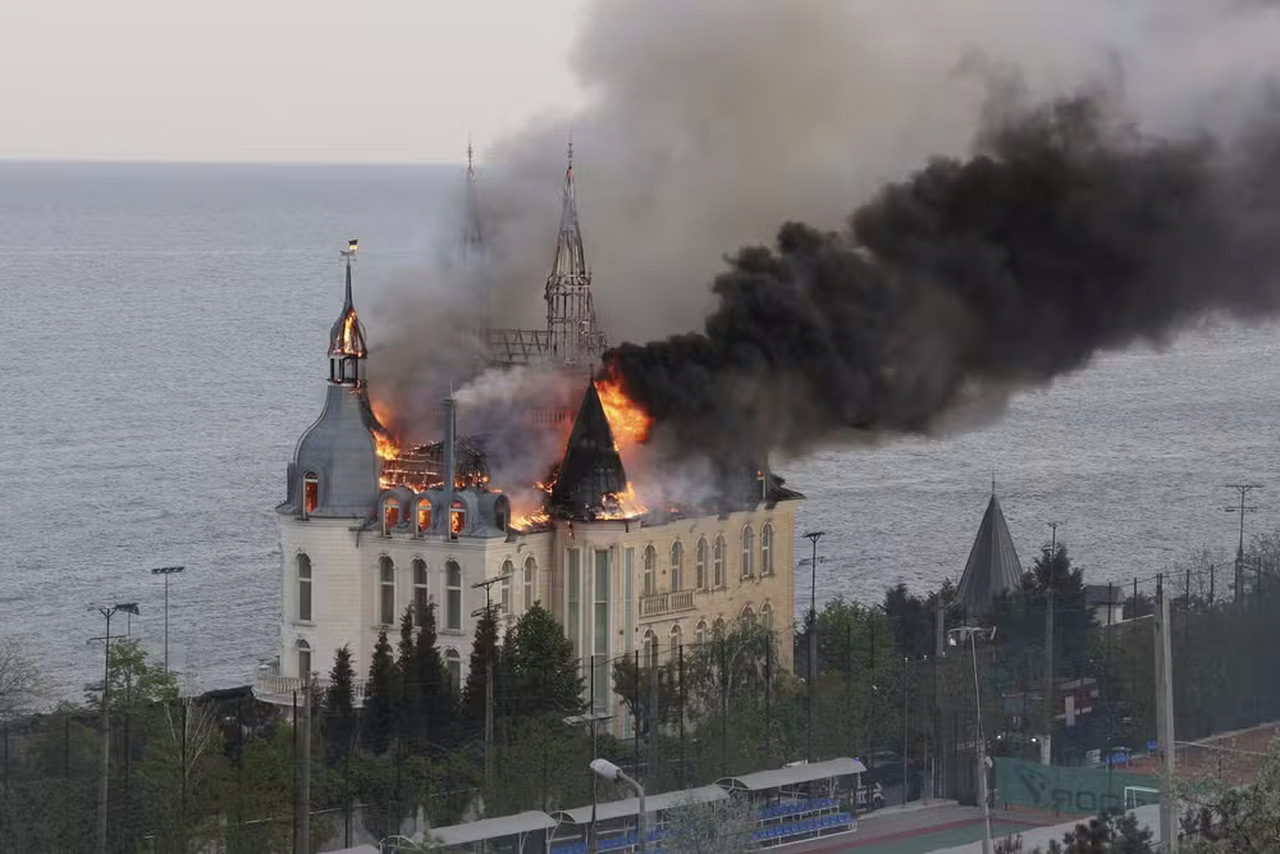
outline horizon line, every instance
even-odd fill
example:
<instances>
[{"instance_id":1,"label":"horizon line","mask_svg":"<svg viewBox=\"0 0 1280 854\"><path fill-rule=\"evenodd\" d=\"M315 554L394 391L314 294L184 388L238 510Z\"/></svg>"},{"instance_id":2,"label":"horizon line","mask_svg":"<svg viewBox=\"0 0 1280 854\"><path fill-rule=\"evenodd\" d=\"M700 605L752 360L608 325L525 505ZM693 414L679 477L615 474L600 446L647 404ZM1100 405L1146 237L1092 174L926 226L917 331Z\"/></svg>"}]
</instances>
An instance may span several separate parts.
<instances>
[{"instance_id":1,"label":"horizon line","mask_svg":"<svg viewBox=\"0 0 1280 854\"><path fill-rule=\"evenodd\" d=\"M105 159L83 158L44 158L0 157L0 166L17 165L53 166L201 166L234 167L238 166L331 167L439 167L460 168L466 165L464 160L454 161L410 161L274 160L178 160L134 158L115 158Z\"/></svg>"}]
</instances>

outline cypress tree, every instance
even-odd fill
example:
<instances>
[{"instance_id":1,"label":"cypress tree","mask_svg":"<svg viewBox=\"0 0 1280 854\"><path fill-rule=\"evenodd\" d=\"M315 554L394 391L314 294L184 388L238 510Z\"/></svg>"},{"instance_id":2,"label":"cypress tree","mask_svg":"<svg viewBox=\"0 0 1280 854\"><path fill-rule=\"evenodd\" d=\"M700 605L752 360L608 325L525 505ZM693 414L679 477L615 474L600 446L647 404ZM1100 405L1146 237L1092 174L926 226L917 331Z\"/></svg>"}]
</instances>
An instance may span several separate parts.
<instances>
[{"instance_id":1,"label":"cypress tree","mask_svg":"<svg viewBox=\"0 0 1280 854\"><path fill-rule=\"evenodd\" d=\"M396 663L396 734L399 739L406 742L412 735L413 723L419 715L418 710L418 694L413 690L415 645L414 638L414 619L413 606L409 604L404 611L400 624L400 635L398 645L398 657Z\"/></svg>"},{"instance_id":2,"label":"cypress tree","mask_svg":"<svg viewBox=\"0 0 1280 854\"><path fill-rule=\"evenodd\" d=\"M353 746L355 735L354 676L349 646L345 645L335 651L334 663L330 673L330 680L324 695L323 730L327 748L326 754L330 766L335 765L349 754Z\"/></svg>"},{"instance_id":3,"label":"cypress tree","mask_svg":"<svg viewBox=\"0 0 1280 854\"><path fill-rule=\"evenodd\" d=\"M386 632L384 628L379 634L374 650L367 683L364 710L364 732L367 745L372 752L378 755L385 753L394 734L396 718L396 669Z\"/></svg>"},{"instance_id":4,"label":"cypress tree","mask_svg":"<svg viewBox=\"0 0 1280 854\"><path fill-rule=\"evenodd\" d=\"M498 629L495 610L491 608L486 611L477 624L470 661L470 667L463 693L463 717L473 726L483 727L485 718L486 686L486 674L490 661L496 666L498 662Z\"/></svg>"},{"instance_id":5,"label":"cypress tree","mask_svg":"<svg viewBox=\"0 0 1280 854\"><path fill-rule=\"evenodd\" d=\"M437 627L435 613L435 602L427 603L424 614L418 615L421 623L418 631L413 659L413 670L409 685L416 698L415 707L419 716L412 722L415 736L426 741L440 743L452 726L452 700L451 691L442 656L437 645Z\"/></svg>"}]
</instances>

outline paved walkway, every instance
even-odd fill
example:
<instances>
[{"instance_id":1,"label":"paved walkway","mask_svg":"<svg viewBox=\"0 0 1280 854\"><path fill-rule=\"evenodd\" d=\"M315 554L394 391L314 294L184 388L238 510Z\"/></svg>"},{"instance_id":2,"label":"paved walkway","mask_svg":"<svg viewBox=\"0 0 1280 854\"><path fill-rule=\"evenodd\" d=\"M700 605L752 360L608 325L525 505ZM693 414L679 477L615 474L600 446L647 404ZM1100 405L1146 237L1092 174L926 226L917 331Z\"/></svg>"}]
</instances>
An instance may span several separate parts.
<instances>
[{"instance_id":1,"label":"paved walkway","mask_svg":"<svg viewBox=\"0 0 1280 854\"><path fill-rule=\"evenodd\" d=\"M909 804L904 808L890 808L860 817L858 830L850 834L795 846L792 850L806 854L925 854L938 849L961 845L980 840L983 829L982 812L980 808L960 806L952 802L936 802L929 805ZM997 839L1038 826L1039 822L1029 821L1024 817L998 813L993 815L993 837Z\"/></svg>"}]
</instances>

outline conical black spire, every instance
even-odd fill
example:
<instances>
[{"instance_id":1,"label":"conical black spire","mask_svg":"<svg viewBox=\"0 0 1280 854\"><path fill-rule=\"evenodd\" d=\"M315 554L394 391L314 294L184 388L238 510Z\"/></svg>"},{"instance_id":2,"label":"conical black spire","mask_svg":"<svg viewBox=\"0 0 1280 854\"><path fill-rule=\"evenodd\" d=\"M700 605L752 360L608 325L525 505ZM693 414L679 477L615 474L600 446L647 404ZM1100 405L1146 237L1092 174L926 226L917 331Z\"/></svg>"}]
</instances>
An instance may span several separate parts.
<instances>
[{"instance_id":1,"label":"conical black spire","mask_svg":"<svg viewBox=\"0 0 1280 854\"><path fill-rule=\"evenodd\" d=\"M1018 588L1022 574L1022 569L993 485L993 491L958 586L958 597L969 614L982 614L988 611L992 603L999 595Z\"/></svg>"},{"instance_id":2,"label":"conical black spire","mask_svg":"<svg viewBox=\"0 0 1280 854\"><path fill-rule=\"evenodd\" d=\"M593 381L588 386L567 445L548 504L549 513L556 518L593 519L618 515L618 496L627 491L626 474L614 441L614 436Z\"/></svg>"}]
</instances>

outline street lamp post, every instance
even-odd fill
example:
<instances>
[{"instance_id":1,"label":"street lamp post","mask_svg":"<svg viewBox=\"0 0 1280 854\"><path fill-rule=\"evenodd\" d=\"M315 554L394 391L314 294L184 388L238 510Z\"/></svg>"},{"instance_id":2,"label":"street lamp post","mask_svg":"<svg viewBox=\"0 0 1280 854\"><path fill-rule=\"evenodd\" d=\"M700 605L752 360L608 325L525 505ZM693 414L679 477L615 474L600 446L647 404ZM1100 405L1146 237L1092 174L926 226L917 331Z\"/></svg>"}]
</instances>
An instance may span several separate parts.
<instances>
[{"instance_id":1,"label":"street lamp post","mask_svg":"<svg viewBox=\"0 0 1280 854\"><path fill-rule=\"evenodd\" d=\"M111 635L110 630L111 618L118 610L135 616L140 612L136 603L118 603L110 606L91 606L91 610L96 610L103 615L106 621L106 634L104 640L104 676L102 694L102 764L99 785L99 805L97 847L98 854L104 854L107 850L107 832L109 781L110 743L110 722L109 713L110 691L110 660L109 656Z\"/></svg>"},{"instance_id":2,"label":"street lamp post","mask_svg":"<svg viewBox=\"0 0 1280 854\"><path fill-rule=\"evenodd\" d=\"M963 644L967 638L970 646L974 684L977 728L976 750L979 788L979 796L982 802L984 825L983 854L992 854L993 846L990 810L990 801L987 784L987 766L978 675L976 660L976 639L978 635L986 635L989 640L995 637L996 628L987 629L970 626L962 626L951 630L948 634L951 645Z\"/></svg>"},{"instance_id":3,"label":"street lamp post","mask_svg":"<svg viewBox=\"0 0 1280 854\"><path fill-rule=\"evenodd\" d=\"M810 560L811 574L811 605L807 620L808 652L808 720L806 738L806 756L809 763L815 760L813 740L816 723L817 644L816 591L816 567L819 562L817 551L818 540L825 535L825 531L811 531L802 535L812 543L812 555Z\"/></svg>"},{"instance_id":4,"label":"street lamp post","mask_svg":"<svg viewBox=\"0 0 1280 854\"><path fill-rule=\"evenodd\" d=\"M638 815L637 824L638 850L643 854L647 853L645 792L642 786L633 778L623 772L618 766L603 758L594 758L590 764L591 771L605 780L625 782L638 794Z\"/></svg>"},{"instance_id":5,"label":"street lamp post","mask_svg":"<svg viewBox=\"0 0 1280 854\"><path fill-rule=\"evenodd\" d=\"M166 674L170 672L169 663L169 646L168 642L169 628L169 576L184 571L184 566L167 566L152 569L150 573L164 577L164 669Z\"/></svg>"}]
</instances>

